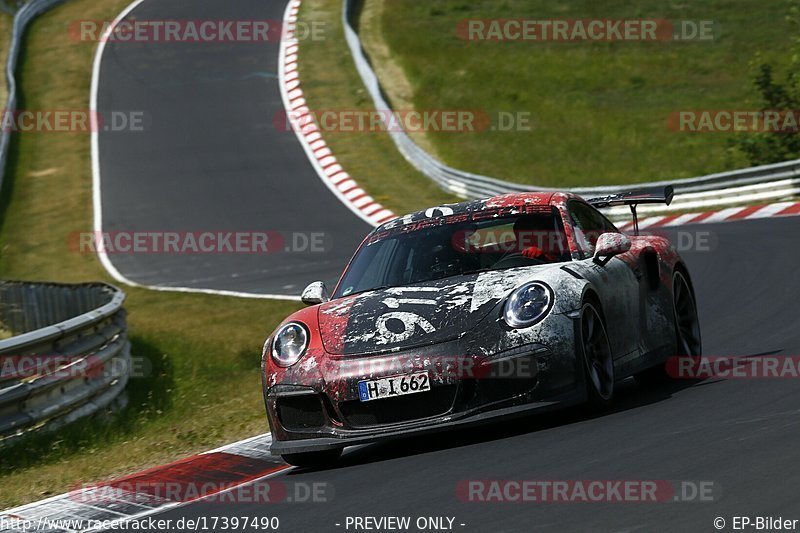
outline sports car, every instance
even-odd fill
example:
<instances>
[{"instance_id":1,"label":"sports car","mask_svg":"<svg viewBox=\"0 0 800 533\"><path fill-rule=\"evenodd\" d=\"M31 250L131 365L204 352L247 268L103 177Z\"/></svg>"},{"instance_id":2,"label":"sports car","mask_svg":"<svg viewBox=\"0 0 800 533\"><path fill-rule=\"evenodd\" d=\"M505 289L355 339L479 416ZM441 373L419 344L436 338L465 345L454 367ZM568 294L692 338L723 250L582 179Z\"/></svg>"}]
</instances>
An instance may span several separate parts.
<instances>
[{"instance_id":1,"label":"sports car","mask_svg":"<svg viewBox=\"0 0 800 533\"><path fill-rule=\"evenodd\" d=\"M633 375L644 382L662 376L667 359L675 355L700 356L701 338L693 286L685 263L666 237L639 235L635 207L645 203L670 203L674 191L669 187L656 190L623 193L587 200L573 194L553 192L519 193L431 208L386 222L366 236L331 294L323 282L311 283L301 297L308 306L288 317L265 342L262 357L263 394L273 438L271 451L293 465L318 466L336 461L344 447L423 432L434 431L583 402L599 408L612 402L617 382ZM635 219L633 235L622 233L599 209L629 205Z\"/></svg>"}]
</instances>

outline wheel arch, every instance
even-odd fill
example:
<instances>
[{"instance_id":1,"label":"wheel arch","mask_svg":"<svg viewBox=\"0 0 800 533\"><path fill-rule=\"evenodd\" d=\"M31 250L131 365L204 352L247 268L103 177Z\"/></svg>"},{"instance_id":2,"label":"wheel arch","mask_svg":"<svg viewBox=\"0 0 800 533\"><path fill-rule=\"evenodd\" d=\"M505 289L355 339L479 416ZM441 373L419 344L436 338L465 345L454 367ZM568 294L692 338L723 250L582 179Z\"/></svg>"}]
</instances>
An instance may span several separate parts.
<instances>
[{"instance_id":1,"label":"wheel arch","mask_svg":"<svg viewBox=\"0 0 800 533\"><path fill-rule=\"evenodd\" d=\"M591 285L587 285L584 289L581 301L581 310L584 303L590 303L594 304L596 309L600 315L605 327L606 325L606 318L601 298L600 298L599 294Z\"/></svg>"}]
</instances>

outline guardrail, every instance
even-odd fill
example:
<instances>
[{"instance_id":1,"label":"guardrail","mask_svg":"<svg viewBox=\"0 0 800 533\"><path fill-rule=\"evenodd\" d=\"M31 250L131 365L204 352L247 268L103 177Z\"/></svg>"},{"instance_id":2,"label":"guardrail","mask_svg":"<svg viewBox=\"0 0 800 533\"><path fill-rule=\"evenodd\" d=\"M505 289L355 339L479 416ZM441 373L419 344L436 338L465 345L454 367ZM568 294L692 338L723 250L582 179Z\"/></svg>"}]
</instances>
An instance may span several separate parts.
<instances>
[{"instance_id":1,"label":"guardrail","mask_svg":"<svg viewBox=\"0 0 800 533\"><path fill-rule=\"evenodd\" d=\"M120 396L127 383L131 366L130 346L126 331L126 313L122 306L125 299L125 293L114 286L98 283L75 285L44 283L0 282L0 321L14 336L0 341L0 444L32 430L54 429L107 407Z\"/></svg>"},{"instance_id":2,"label":"guardrail","mask_svg":"<svg viewBox=\"0 0 800 533\"><path fill-rule=\"evenodd\" d=\"M641 206L641 212L694 209L716 207L754 201L771 201L800 194L800 159L781 163L685 179L637 184L643 187L666 185L674 185L676 197L671 207ZM556 189L529 184L513 183L456 169L438 160L415 143L406 133L395 128L387 128L392 139L400 152L410 164L438 184L442 189L465 198L479 198L514 192ZM390 110L379 80L366 55L359 37L352 23L359 0L343 0L343 11L342 20L346 40L357 69L372 99L377 110ZM632 188L631 184L577 188L568 189L580 195L598 195L609 194Z\"/></svg>"},{"instance_id":3,"label":"guardrail","mask_svg":"<svg viewBox=\"0 0 800 533\"><path fill-rule=\"evenodd\" d=\"M23 34L28 24L38 15L65 0L32 0L20 8L15 15L12 27L10 46L5 66L6 80L8 95L4 113L14 112L17 103L16 82L15 73L20 52ZM5 174L5 170L10 142L11 132L0 128L0 189L2 189L3 178Z\"/></svg>"}]
</instances>

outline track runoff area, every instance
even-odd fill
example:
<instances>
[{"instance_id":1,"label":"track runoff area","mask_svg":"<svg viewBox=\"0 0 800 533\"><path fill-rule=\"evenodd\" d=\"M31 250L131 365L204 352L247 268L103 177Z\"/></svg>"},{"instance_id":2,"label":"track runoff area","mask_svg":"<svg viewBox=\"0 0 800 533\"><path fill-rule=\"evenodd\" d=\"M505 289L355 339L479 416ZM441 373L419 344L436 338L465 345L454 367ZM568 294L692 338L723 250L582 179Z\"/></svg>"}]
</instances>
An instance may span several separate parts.
<instances>
[{"instance_id":1,"label":"track runoff area","mask_svg":"<svg viewBox=\"0 0 800 533\"><path fill-rule=\"evenodd\" d=\"M795 381L765 373L739 377L717 371L646 388L624 382L614 408L601 416L570 410L466 430L350 448L334 469L312 470L289 467L269 454L270 435L261 436L120 479L86 483L71 492L0 513L0 530L84 531L125 529L184 531L499 531L596 529L600 531L643 530L705 530L741 527L792 527L792 517L800 518L800 505L781 481L797 457L798 422ZM122 255L112 263L126 278L145 285L280 295L295 292L299 279L334 278L370 224L343 204L321 179L298 140L256 128L236 136L232 132L261 112L265 117L284 108L279 85L268 75L278 69L278 48L211 47L187 60L174 48L109 46L101 61L97 102L109 106L112 94L130 108L157 109L167 127L158 138L99 136L103 227L147 232L155 224L182 232L213 228L249 231L256 221L274 228L296 218L294 198L304 197L303 210L311 216L308 233L320 228L335 238L342 256L325 252L315 271L282 259L265 267L239 257L231 265L221 259L205 265L151 255L144 264ZM797 278L791 276L799 255L792 243L799 207L790 203L642 220L642 227L687 244L681 252L690 267L697 292L706 353L721 358L751 361L785 361L800 353L800 338L793 320L799 310ZM127 15L161 20L262 18L283 19L285 2L239 1L160 2L138 2ZM231 126L209 131L189 110L222 99L227 105L212 122ZM227 60L235 56L253 58L246 68ZM187 143L174 141L187 130L197 132ZM213 67L217 83L198 75ZM226 194L220 194L219 177L224 170ZM147 206L134 213L132 197ZM198 146L214 148L197 158Z\"/></svg>"}]
</instances>

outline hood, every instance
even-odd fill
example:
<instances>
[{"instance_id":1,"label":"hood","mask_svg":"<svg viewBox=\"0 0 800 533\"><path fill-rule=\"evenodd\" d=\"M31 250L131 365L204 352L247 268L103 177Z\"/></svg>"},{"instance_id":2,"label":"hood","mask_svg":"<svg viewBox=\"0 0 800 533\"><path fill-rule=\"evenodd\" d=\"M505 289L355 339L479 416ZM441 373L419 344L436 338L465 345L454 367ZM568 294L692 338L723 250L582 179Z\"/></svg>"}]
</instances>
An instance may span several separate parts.
<instances>
[{"instance_id":1,"label":"hood","mask_svg":"<svg viewBox=\"0 0 800 533\"><path fill-rule=\"evenodd\" d=\"M408 349L420 346L445 342L458 338L475 326L507 295L520 284L536 278L537 273L554 265L539 266L487 272L437 280L421 284L377 290L346 297L321 305L318 309L319 330L326 352L336 355L356 355Z\"/></svg>"}]
</instances>

